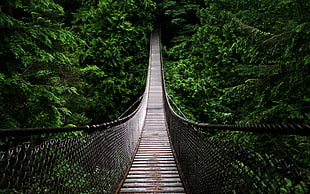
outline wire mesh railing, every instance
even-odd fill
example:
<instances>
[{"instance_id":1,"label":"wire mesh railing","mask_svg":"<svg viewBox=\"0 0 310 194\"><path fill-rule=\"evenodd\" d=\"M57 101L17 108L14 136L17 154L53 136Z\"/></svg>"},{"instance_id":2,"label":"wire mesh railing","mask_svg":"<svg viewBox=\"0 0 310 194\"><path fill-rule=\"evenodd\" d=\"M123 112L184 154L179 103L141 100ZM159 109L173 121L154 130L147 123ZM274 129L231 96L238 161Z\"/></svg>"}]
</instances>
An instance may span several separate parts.
<instances>
[{"instance_id":1,"label":"wire mesh railing","mask_svg":"<svg viewBox=\"0 0 310 194\"><path fill-rule=\"evenodd\" d=\"M122 178L132 159L137 142L144 124L144 118L146 114L146 107L147 95L145 95L138 109L130 115L122 119L112 122L99 125L87 126L76 128L55 128L54 132L61 131L85 130L84 135L75 136L61 140L57 139L52 139L36 145L35 142L18 142L18 145L10 148L5 152L0 152L0 193L111 193L117 189L118 183ZM14 134L17 135L27 135L30 137L22 139L35 139L28 135L33 134L40 134L47 132L52 133L54 128L47 129L29 129L1 130L1 135L6 136Z\"/></svg>"},{"instance_id":2,"label":"wire mesh railing","mask_svg":"<svg viewBox=\"0 0 310 194\"><path fill-rule=\"evenodd\" d=\"M209 193L309 193L310 177L309 166L300 167L296 161L281 149L283 149L274 141L270 135L274 136L279 139L284 136L290 135L294 135L306 137L310 135L310 125L306 124L264 124L242 125L210 124L193 122L175 113L170 103L171 99L166 91L165 83L163 82L165 99L164 103L167 122L170 138L183 178L184 183L190 193L200 194ZM262 141L257 143L263 143L265 148L253 149L240 143L237 144L223 139L217 134L226 133L229 131L238 132L245 136L253 136L262 135ZM286 155L281 159L281 154ZM298 153L302 155L307 153ZM265 147L267 145L272 147Z\"/></svg>"},{"instance_id":3,"label":"wire mesh railing","mask_svg":"<svg viewBox=\"0 0 310 194\"><path fill-rule=\"evenodd\" d=\"M131 155L135 147L127 138L128 132L128 124L124 123L100 132L100 129L95 132L77 137L72 137L62 140L54 139L47 141L35 146L28 142L22 144L8 150L8 152L1 152L0 161L1 174L0 191L2 193L81 193L85 192L90 193L109 193L116 189L116 184L122 176L128 165L131 159ZM119 141L114 141L116 137Z\"/></svg>"},{"instance_id":4,"label":"wire mesh railing","mask_svg":"<svg viewBox=\"0 0 310 194\"><path fill-rule=\"evenodd\" d=\"M118 188L118 184L123 177L133 158L135 149L143 127L146 114L148 98L150 77L150 73L148 73L145 91L142 99L138 108L126 117L107 123L96 125L79 127L59 128L43 128L13 129L0 129L1 138L10 137L14 137L17 144L9 147L8 150L0 150L0 193L112 193ZM82 135L78 135L61 140L56 138L39 143L33 135L44 134L50 134L63 132L80 131L84 131ZM8 141L8 143L1 148L10 146ZM30 140L34 141L28 142Z\"/></svg>"},{"instance_id":5,"label":"wire mesh railing","mask_svg":"<svg viewBox=\"0 0 310 194\"><path fill-rule=\"evenodd\" d=\"M167 112L167 121L172 143L186 183L191 193L309 193L309 172L305 172L290 161L278 158L274 155L265 153L259 153L249 149L241 145L234 145L230 142L222 141L204 133L196 131L200 129L198 125L194 127L190 124L184 122L177 117L168 109Z\"/></svg>"},{"instance_id":6,"label":"wire mesh railing","mask_svg":"<svg viewBox=\"0 0 310 194\"><path fill-rule=\"evenodd\" d=\"M189 191L196 194L203 193L309 193L310 178L309 166L304 168L299 167L297 162L285 152L283 147L277 145L277 139L281 141L282 137L289 135L297 135L306 139L310 134L310 126L306 124L296 124L278 125L274 124L236 125L207 124L192 122L180 116L174 112L170 104L168 95L166 93L165 104L167 124L171 140L181 171L183 175L183 179ZM254 143L261 148L253 149L239 143L237 144L232 141L225 140L218 135L228 131L239 131L239 137L242 136L262 137L260 141ZM306 153L302 153L302 150L297 150L301 156L304 154L303 159L307 158ZM293 150L295 148L288 148ZM293 138L292 136L287 138Z\"/></svg>"},{"instance_id":7,"label":"wire mesh railing","mask_svg":"<svg viewBox=\"0 0 310 194\"><path fill-rule=\"evenodd\" d=\"M33 142L25 142L11 148L6 152L0 152L0 193L113 193L118 187L118 183L122 178L132 159L137 142L144 124L144 118L146 114L146 106L147 94L143 99L138 109L130 115L122 119L112 122L99 125L88 126L77 128L75 130L85 130L83 135L67 138L62 140L54 139L46 141L37 145ZM19 135L30 133L35 134L44 133L44 129L38 129L20 130L16 129L15 132ZM3 130L1 135L5 135L7 130ZM52 129L47 129L46 132L52 132ZM74 129L68 128L69 132ZM30 137L23 139L31 139ZM67 128L60 128L64 130Z\"/></svg>"}]
</instances>

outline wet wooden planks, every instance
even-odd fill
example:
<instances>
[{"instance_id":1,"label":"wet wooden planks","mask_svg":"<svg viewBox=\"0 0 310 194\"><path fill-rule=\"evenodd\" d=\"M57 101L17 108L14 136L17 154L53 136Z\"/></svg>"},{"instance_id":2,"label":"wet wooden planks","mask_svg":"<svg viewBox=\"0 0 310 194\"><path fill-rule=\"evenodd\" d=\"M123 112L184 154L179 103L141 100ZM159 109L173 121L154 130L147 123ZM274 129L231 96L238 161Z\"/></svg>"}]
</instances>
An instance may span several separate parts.
<instances>
[{"instance_id":1,"label":"wet wooden planks","mask_svg":"<svg viewBox=\"0 0 310 194\"><path fill-rule=\"evenodd\" d=\"M151 40L151 56L150 60L151 66L150 68L151 78L149 95L147 113L144 128L142 132L140 142L132 164L128 173L122 185L119 193L186 193L182 183L175 160L168 137L168 134L166 126L166 122L164 114L163 99L162 81L159 46L159 34L154 33Z\"/></svg>"},{"instance_id":2,"label":"wet wooden planks","mask_svg":"<svg viewBox=\"0 0 310 194\"><path fill-rule=\"evenodd\" d=\"M148 123L148 119L152 119L158 116L150 114L147 117L146 123L141 139L138 150L135 156L133 163L120 191L120 193L185 193L178 171L173 155L169 142L166 129L162 124L164 124L164 120L159 119L159 121L157 124L152 121Z\"/></svg>"}]
</instances>

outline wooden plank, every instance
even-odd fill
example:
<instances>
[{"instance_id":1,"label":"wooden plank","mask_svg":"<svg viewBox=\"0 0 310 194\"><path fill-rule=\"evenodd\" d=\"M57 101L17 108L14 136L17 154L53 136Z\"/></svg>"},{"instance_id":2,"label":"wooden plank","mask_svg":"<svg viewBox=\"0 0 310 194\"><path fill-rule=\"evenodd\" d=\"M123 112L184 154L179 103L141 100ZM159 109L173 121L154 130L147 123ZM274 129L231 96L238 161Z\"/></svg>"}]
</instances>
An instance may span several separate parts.
<instances>
[{"instance_id":1,"label":"wooden plank","mask_svg":"<svg viewBox=\"0 0 310 194\"><path fill-rule=\"evenodd\" d=\"M150 152L155 153L153 152L160 153L160 152L163 153L163 152L167 153L169 152L170 153L173 151L169 148L163 147L164 148L158 147L156 148L140 148L138 152L138 153L141 152L139 153L143 152L146 153Z\"/></svg>"},{"instance_id":2,"label":"wooden plank","mask_svg":"<svg viewBox=\"0 0 310 194\"><path fill-rule=\"evenodd\" d=\"M140 149L139 148L138 153L156 153L154 152L159 153L172 153L172 150L170 149L164 148L160 149L156 149L152 148L153 149Z\"/></svg>"},{"instance_id":3,"label":"wooden plank","mask_svg":"<svg viewBox=\"0 0 310 194\"><path fill-rule=\"evenodd\" d=\"M173 174L177 175L180 173L176 170L168 171L159 170L155 171L157 172L153 171L146 170L142 171L137 171L131 170L130 169L129 174L145 174L149 175L154 174L152 175L161 174L159 175L166 174Z\"/></svg>"},{"instance_id":4,"label":"wooden plank","mask_svg":"<svg viewBox=\"0 0 310 194\"><path fill-rule=\"evenodd\" d=\"M182 187L182 183L174 182L170 183L172 182L135 182L129 183L125 182L123 185L123 187L155 187L153 186L162 187Z\"/></svg>"},{"instance_id":5,"label":"wooden plank","mask_svg":"<svg viewBox=\"0 0 310 194\"><path fill-rule=\"evenodd\" d=\"M139 153L138 155L137 153L135 159L143 159L141 158L145 157L145 159L151 159L149 158L161 160L159 159L163 158L174 158L172 153Z\"/></svg>"},{"instance_id":6,"label":"wooden plank","mask_svg":"<svg viewBox=\"0 0 310 194\"><path fill-rule=\"evenodd\" d=\"M134 163L133 162L132 167L140 167L138 168L142 167L140 168L144 167L148 167L153 165L157 167L176 167L176 164L174 163L170 164L172 163L165 163L161 164L157 163L150 163L140 164Z\"/></svg>"},{"instance_id":7,"label":"wooden plank","mask_svg":"<svg viewBox=\"0 0 310 194\"><path fill-rule=\"evenodd\" d=\"M144 147L139 147L139 151L154 151L152 152L163 150L169 151L167 150L171 151L171 148L168 146L142 146Z\"/></svg>"},{"instance_id":8,"label":"wooden plank","mask_svg":"<svg viewBox=\"0 0 310 194\"><path fill-rule=\"evenodd\" d=\"M145 147L149 147L154 146L152 147L161 146L166 146L170 147L170 144L168 140L164 142L157 142L151 141L153 142L143 141L141 139L140 146Z\"/></svg>"},{"instance_id":9,"label":"wooden plank","mask_svg":"<svg viewBox=\"0 0 310 194\"><path fill-rule=\"evenodd\" d=\"M134 177L136 178L128 178L126 179L126 183L133 183L131 182L138 183L142 182L145 183L162 182L169 183L167 182L171 183L176 182L181 182L181 179L178 177L169 178L165 177L167 178L157 177L143 177L143 179L139 177Z\"/></svg>"},{"instance_id":10,"label":"wooden plank","mask_svg":"<svg viewBox=\"0 0 310 194\"><path fill-rule=\"evenodd\" d=\"M157 142L152 142L152 144L147 144L141 143L139 146L139 148L156 148L154 149L159 148L169 148L171 149L170 145L166 143L163 143L159 142L159 144L153 144Z\"/></svg>"},{"instance_id":11,"label":"wooden plank","mask_svg":"<svg viewBox=\"0 0 310 194\"><path fill-rule=\"evenodd\" d=\"M132 166L130 170L135 171L160 171L158 170L163 171L176 171L179 170L175 167L168 167L154 166L138 167L136 167Z\"/></svg>"},{"instance_id":12,"label":"wooden plank","mask_svg":"<svg viewBox=\"0 0 310 194\"><path fill-rule=\"evenodd\" d=\"M155 157L136 157L134 161L145 161L149 160L156 161L172 161L170 160L174 161L174 158L172 157L162 157L159 159Z\"/></svg>"},{"instance_id":13,"label":"wooden plank","mask_svg":"<svg viewBox=\"0 0 310 194\"><path fill-rule=\"evenodd\" d=\"M144 148L148 148L151 149L156 148L154 149L159 148L157 149L163 148L165 149L170 148L169 142L161 143L151 142L147 142L149 143L144 143L141 145L139 146L144 149Z\"/></svg>"},{"instance_id":14,"label":"wooden plank","mask_svg":"<svg viewBox=\"0 0 310 194\"><path fill-rule=\"evenodd\" d=\"M133 178L134 179L138 178L142 179L149 178L155 178L153 177L159 178L157 177L164 178L179 178L179 174L130 174L128 175L126 180L129 179Z\"/></svg>"},{"instance_id":15,"label":"wooden plank","mask_svg":"<svg viewBox=\"0 0 310 194\"><path fill-rule=\"evenodd\" d=\"M163 104L164 100L162 84L161 57L159 36L154 36L151 41L151 52L149 72L151 76L150 80L149 97L147 107L147 111L143 130L141 134L140 143L130 168L123 182L119 192L122 193L186 193L182 183L174 157L168 136L166 125L166 121Z\"/></svg>"},{"instance_id":16,"label":"wooden plank","mask_svg":"<svg viewBox=\"0 0 310 194\"><path fill-rule=\"evenodd\" d=\"M155 188L122 188L121 193L183 193L185 192L183 187L175 187L174 189L170 188L166 188L164 191L163 189L154 187Z\"/></svg>"},{"instance_id":17,"label":"wooden plank","mask_svg":"<svg viewBox=\"0 0 310 194\"><path fill-rule=\"evenodd\" d=\"M153 164L151 163L160 164L175 164L175 161L173 160L134 160L133 162L133 166L135 164Z\"/></svg>"}]
</instances>

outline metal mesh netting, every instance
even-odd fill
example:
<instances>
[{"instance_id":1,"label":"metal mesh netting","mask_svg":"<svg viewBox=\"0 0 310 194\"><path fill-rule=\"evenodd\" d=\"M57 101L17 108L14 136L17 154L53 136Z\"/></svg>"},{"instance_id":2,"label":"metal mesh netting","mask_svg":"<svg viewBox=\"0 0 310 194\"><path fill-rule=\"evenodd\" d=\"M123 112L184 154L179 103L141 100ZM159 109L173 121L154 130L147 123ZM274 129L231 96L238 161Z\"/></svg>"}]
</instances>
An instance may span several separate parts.
<instances>
[{"instance_id":1,"label":"metal mesh netting","mask_svg":"<svg viewBox=\"0 0 310 194\"><path fill-rule=\"evenodd\" d=\"M0 136L15 136L50 133L84 130L86 132L81 136L76 136L62 140L56 139L49 140L35 146L35 142L35 138L24 138L34 140L31 142L19 142L19 145L11 148L4 152L0 152L0 193L113 193L117 188L120 181L123 177L133 157L135 149L143 127L146 114L150 81L150 72L148 72L146 85L144 94L139 106L134 112L123 118L112 122L99 125L87 126L72 128L15 129L0 129Z\"/></svg>"},{"instance_id":2,"label":"metal mesh netting","mask_svg":"<svg viewBox=\"0 0 310 194\"><path fill-rule=\"evenodd\" d=\"M9 149L8 152L1 152L0 159L0 168L1 172L0 179L0 192L4 193L8 192L27 193L40 193L44 192L51 193L111 193L117 188L117 184L121 179L130 163L143 123L137 122L136 117L141 116L142 111L129 120L125 122L109 128L96 131L89 134L85 133L83 136L67 138L63 140L53 139L33 147L28 143Z\"/></svg>"},{"instance_id":3,"label":"metal mesh netting","mask_svg":"<svg viewBox=\"0 0 310 194\"><path fill-rule=\"evenodd\" d=\"M172 143L186 183L191 193L282 193L309 193L309 179L306 173L282 159L278 159L272 155L256 153L242 146L234 146L227 142L220 141L197 132L195 128L181 120L171 112L171 110L168 106L166 110L167 121Z\"/></svg>"},{"instance_id":4,"label":"metal mesh netting","mask_svg":"<svg viewBox=\"0 0 310 194\"><path fill-rule=\"evenodd\" d=\"M135 149L143 127L146 114L150 76L148 72L146 87L143 98L138 108L131 114L119 120L89 127L79 127L86 132L81 136L76 136L64 139L65 140L53 139L35 146L33 142L21 143L5 152L0 152L0 193L113 193L117 188L119 183L129 166L134 154ZM1 130L0 134L11 136L31 133L36 134L41 134L48 131L50 133L54 130L58 132L67 130L72 131L76 131L80 128L54 128L46 129L31 129Z\"/></svg>"},{"instance_id":5,"label":"metal mesh netting","mask_svg":"<svg viewBox=\"0 0 310 194\"><path fill-rule=\"evenodd\" d=\"M8 129L1 130L0 134L8 136L36 134L58 132L85 130L85 133L81 136L70 137L63 140L55 139L50 140L37 145L33 142L21 143L5 152L0 152L0 193L113 193L117 188L120 181L123 177L133 157L135 149L143 127L146 114L149 87L150 73L148 73L146 87L143 98L138 108L131 114L119 120L108 123L97 125L73 128L19 129L12 130Z\"/></svg>"}]
</instances>

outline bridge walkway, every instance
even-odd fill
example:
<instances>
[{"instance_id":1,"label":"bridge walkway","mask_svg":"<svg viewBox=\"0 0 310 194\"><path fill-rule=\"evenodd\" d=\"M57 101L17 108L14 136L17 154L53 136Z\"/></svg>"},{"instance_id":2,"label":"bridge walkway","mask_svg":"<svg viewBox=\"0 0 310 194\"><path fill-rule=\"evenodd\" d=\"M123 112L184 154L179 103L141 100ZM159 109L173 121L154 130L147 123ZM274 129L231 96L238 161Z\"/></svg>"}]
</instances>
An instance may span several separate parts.
<instances>
[{"instance_id":1,"label":"bridge walkway","mask_svg":"<svg viewBox=\"0 0 310 194\"><path fill-rule=\"evenodd\" d=\"M158 31L154 31L152 35L151 42L150 71L150 86L148 101L147 112L144 127L140 139L139 145L132 164L128 173L124 181L123 182L119 193L185 193L185 190L183 186L175 160L168 136L166 124L166 119L164 115L163 94L160 48L160 39Z\"/></svg>"}]
</instances>

